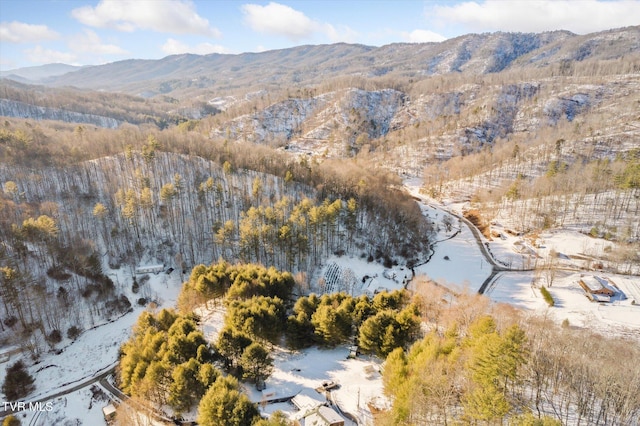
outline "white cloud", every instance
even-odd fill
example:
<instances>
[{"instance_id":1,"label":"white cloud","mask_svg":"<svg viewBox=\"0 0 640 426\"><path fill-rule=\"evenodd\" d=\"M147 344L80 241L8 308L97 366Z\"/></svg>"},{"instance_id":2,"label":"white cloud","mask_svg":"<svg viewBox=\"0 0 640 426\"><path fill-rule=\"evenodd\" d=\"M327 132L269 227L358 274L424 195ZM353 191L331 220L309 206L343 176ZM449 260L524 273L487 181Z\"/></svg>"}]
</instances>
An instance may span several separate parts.
<instances>
[{"instance_id":1,"label":"white cloud","mask_svg":"<svg viewBox=\"0 0 640 426\"><path fill-rule=\"evenodd\" d=\"M112 44L103 43L99 36L92 30L85 29L83 33L73 35L66 40L66 44L69 49L67 52L47 49L38 44L35 48L24 50L25 56L30 62L41 64L56 63L61 63L74 64L79 62L84 64L89 63L103 63L108 61L102 55L126 55L128 52L116 45Z\"/></svg>"},{"instance_id":2,"label":"white cloud","mask_svg":"<svg viewBox=\"0 0 640 426\"><path fill-rule=\"evenodd\" d=\"M640 3L636 0L603 1L591 0L513 0L509 1L488 0L481 2L470 1L449 6L434 6L427 11L427 17L432 20L438 20L443 25L461 24L471 31L480 32L487 31L538 32L564 29L580 34L595 32L617 27L637 25L640 14Z\"/></svg>"},{"instance_id":3,"label":"white cloud","mask_svg":"<svg viewBox=\"0 0 640 426\"><path fill-rule=\"evenodd\" d=\"M313 33L321 29L321 24L314 21L309 18L303 13L288 6L273 2L270 2L267 6L263 6L255 4L246 4L242 6L242 11L245 16L245 21L249 27L258 32L267 34L284 36L294 41L311 37Z\"/></svg>"},{"instance_id":4,"label":"white cloud","mask_svg":"<svg viewBox=\"0 0 640 426\"><path fill-rule=\"evenodd\" d=\"M74 62L77 58L76 54L68 52L62 52L43 48L42 46L38 45L35 47L24 51L28 60L34 63L40 64L59 63L65 63L69 64Z\"/></svg>"},{"instance_id":5,"label":"white cloud","mask_svg":"<svg viewBox=\"0 0 640 426\"><path fill-rule=\"evenodd\" d=\"M68 41L68 46L72 51L80 53L90 53L98 55L123 55L128 53L127 51L116 45L110 44L104 44L96 33L88 29L85 29L83 34L75 36Z\"/></svg>"},{"instance_id":6,"label":"white cloud","mask_svg":"<svg viewBox=\"0 0 640 426\"><path fill-rule=\"evenodd\" d=\"M271 1L268 5L264 6L256 4L246 4L241 7L244 17L245 23L253 30L260 33L281 36L283 36L295 42L305 39L310 39L316 34L321 34L327 37L331 42L353 42L357 37L357 33L347 26L342 26L336 29L332 24L318 22L308 17L303 13L288 6Z\"/></svg>"},{"instance_id":7,"label":"white cloud","mask_svg":"<svg viewBox=\"0 0 640 426\"><path fill-rule=\"evenodd\" d=\"M72 16L80 22L88 26L102 28L114 28L121 31L131 32L137 29L151 30L164 33L187 34L195 34L214 37L220 37L220 31L210 26L209 21L196 13L193 3L183 0L101 0L97 7L85 6L72 10Z\"/></svg>"},{"instance_id":8,"label":"white cloud","mask_svg":"<svg viewBox=\"0 0 640 426\"><path fill-rule=\"evenodd\" d=\"M446 37L434 32L427 30L416 29L411 32L402 32L401 35L405 41L412 43L440 42L446 40Z\"/></svg>"},{"instance_id":9,"label":"white cloud","mask_svg":"<svg viewBox=\"0 0 640 426\"><path fill-rule=\"evenodd\" d=\"M31 43L57 39L60 35L58 33L50 29L45 25L35 25L14 21L12 22L4 22L0 23L0 40L4 42L19 43Z\"/></svg>"},{"instance_id":10,"label":"white cloud","mask_svg":"<svg viewBox=\"0 0 640 426\"><path fill-rule=\"evenodd\" d=\"M228 53L228 51L225 47L208 43L201 43L194 46L190 46L175 39L169 38L162 47L163 52L168 55L188 53L203 55L214 53Z\"/></svg>"}]
</instances>

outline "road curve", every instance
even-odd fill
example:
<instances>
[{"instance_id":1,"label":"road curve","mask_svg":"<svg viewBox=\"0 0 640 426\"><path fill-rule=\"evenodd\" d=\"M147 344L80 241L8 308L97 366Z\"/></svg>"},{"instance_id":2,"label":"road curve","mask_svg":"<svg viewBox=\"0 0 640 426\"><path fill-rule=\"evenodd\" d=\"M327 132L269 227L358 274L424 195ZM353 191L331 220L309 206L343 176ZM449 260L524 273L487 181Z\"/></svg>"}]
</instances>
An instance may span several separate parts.
<instances>
[{"instance_id":1,"label":"road curve","mask_svg":"<svg viewBox=\"0 0 640 426\"><path fill-rule=\"evenodd\" d=\"M499 264L495 259L483 241L482 235L475 225L463 216L457 213L439 206L429 204L425 198L421 196L417 196L409 192L409 195L414 198L414 199L435 209L441 210L457 218L467 226L471 231L474 238L479 246L480 250L487 262L491 265L492 269L491 273L484 281L478 289L478 294L483 294L494 280L503 272L520 272L533 270L532 268L528 269L516 269L508 268Z\"/></svg>"}]
</instances>

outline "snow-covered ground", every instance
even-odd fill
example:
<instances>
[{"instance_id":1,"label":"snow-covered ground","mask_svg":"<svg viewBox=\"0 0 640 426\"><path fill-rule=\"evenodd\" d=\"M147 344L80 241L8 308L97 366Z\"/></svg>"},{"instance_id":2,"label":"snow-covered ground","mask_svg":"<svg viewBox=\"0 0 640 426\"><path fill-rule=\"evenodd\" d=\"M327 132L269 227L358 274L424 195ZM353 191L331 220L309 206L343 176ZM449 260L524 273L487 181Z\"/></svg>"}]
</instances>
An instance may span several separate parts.
<instances>
[{"instance_id":1,"label":"snow-covered ground","mask_svg":"<svg viewBox=\"0 0 640 426\"><path fill-rule=\"evenodd\" d=\"M15 416L24 424L32 426L41 425L100 425L104 424L102 409L108 402L107 396L98 390L102 389L97 386L93 388L89 386L60 397L53 399L39 409L35 410L26 410Z\"/></svg>"},{"instance_id":2,"label":"snow-covered ground","mask_svg":"<svg viewBox=\"0 0 640 426\"><path fill-rule=\"evenodd\" d=\"M374 424L370 406L383 408L390 403L384 396L380 366L381 361L373 357L359 357L355 359L346 359L349 352L347 345L329 350L314 348L296 352L292 352L276 347L272 353L275 359L273 375L266 381L267 388L260 393L250 383L244 386L252 401L259 402L302 394L325 402L325 395L316 391L323 381L331 380L339 384L339 388L331 391L331 399L340 410L357 418L361 424ZM484 260L471 232L466 225L455 222L449 231L443 227L437 235L436 253L427 264L414 267L415 275L426 275L457 292L466 289L476 291L491 272L490 265ZM369 262L359 257L330 257L313 280L311 291L344 291L354 296L365 294L374 295L377 291L402 289L412 278L414 272L403 266L387 268L376 262ZM224 312L219 308L197 310L202 319L201 327L207 339L215 339L222 326ZM303 414L291 403L261 404L262 411L269 413L279 410L284 412L293 420ZM424 213L434 220L441 219L446 213L424 206ZM345 424L353 424L347 418Z\"/></svg>"},{"instance_id":3,"label":"snow-covered ground","mask_svg":"<svg viewBox=\"0 0 640 426\"><path fill-rule=\"evenodd\" d=\"M492 286L487 289L486 293L491 299L534 311L551 315L560 322L567 320L572 326L587 327L604 335L628 336L640 340L640 276L607 273L593 268L601 263L598 258L614 247L615 243L569 230L555 230L542 233L534 239L524 239L504 233L504 237L495 239L489 243L493 255L503 264L510 263L516 267L531 266L553 262L558 269L551 285L548 289L555 301L555 305L549 308L536 287L549 285L543 271L537 285L532 286L535 277L533 272L506 272L501 274ZM609 303L600 303L589 300L579 282L582 277L600 277L615 284L615 294ZM517 251L523 251L526 246L527 254L522 254ZM520 259L527 259L523 263Z\"/></svg>"},{"instance_id":4,"label":"snow-covered ground","mask_svg":"<svg viewBox=\"0 0 640 426\"><path fill-rule=\"evenodd\" d=\"M29 367L29 372L35 379L36 391L26 399L25 404L71 389L98 376L116 365L119 347L128 339L140 313L146 308L134 304L133 311L109 322L97 325L91 329L84 332L73 342L66 339L56 347L63 350L60 354L48 353L41 356L38 364ZM65 424L63 420L79 419L82 425L98 425L103 423L101 408L106 404L96 400L92 405L89 386L83 388L70 393L60 398L53 398L53 407L40 410L26 410L19 416L26 415L30 423L22 422L33 426ZM159 307L174 307L182 284L180 275L175 272L170 275L164 273L150 274L144 290L152 300L157 301ZM132 277L126 270L113 270L106 273L114 279L131 287ZM5 382L6 368L18 359L18 355L12 355L0 366L0 382Z\"/></svg>"},{"instance_id":5,"label":"snow-covered ground","mask_svg":"<svg viewBox=\"0 0 640 426\"><path fill-rule=\"evenodd\" d=\"M350 257L330 257L317 276L313 277L311 291L345 291L353 295L366 294L374 294L376 290L386 289L391 291L403 288L405 284L415 276L425 276L455 291L467 290L471 292L476 292L491 273L491 266L484 257L469 227L455 216L433 205L421 201L420 205L422 212L434 225L435 233L432 237L434 253L427 263L416 265L412 270L402 266L387 268L376 262L367 262L364 258ZM353 275L357 284L353 287L344 282L333 285L328 272L332 265L336 265L340 271L338 279ZM420 198L418 181L407 182L407 188L412 195ZM324 282L325 288L317 284L321 278Z\"/></svg>"},{"instance_id":6,"label":"snow-covered ground","mask_svg":"<svg viewBox=\"0 0 640 426\"><path fill-rule=\"evenodd\" d=\"M454 228L461 230L452 238L437 242L434 247L434 254L428 263L415 268L416 275L425 275L438 283L456 291L467 289L470 292L476 292L491 273L491 266L484 258L468 226L463 223L455 223Z\"/></svg>"},{"instance_id":7,"label":"snow-covered ground","mask_svg":"<svg viewBox=\"0 0 640 426\"><path fill-rule=\"evenodd\" d=\"M120 345L130 336L132 329L139 315L145 308L135 305L133 312L127 314L112 322L97 326L93 329L85 332L75 341L68 344L60 355L48 354L43 356L38 364L30 368L30 372L36 379L36 389L41 390L30 397L30 399L37 399L47 395L53 390L58 391L65 386L69 386L96 375L116 364L117 356ZM180 275L176 273L169 275L160 273L149 275L150 279L146 285L150 288L152 294L156 293L162 297L153 297L157 300L162 299L161 307L174 307L181 287ZM114 271L120 280L132 280L122 271Z\"/></svg>"},{"instance_id":8,"label":"snow-covered ground","mask_svg":"<svg viewBox=\"0 0 640 426\"><path fill-rule=\"evenodd\" d=\"M469 228L464 224L455 223L451 231L438 233L437 241L434 245L434 254L426 264L417 265L412 270L404 266L386 268L378 262L368 262L364 259L356 257L331 257L312 283L311 291L319 292L323 289L318 284L318 280L322 279L326 284L325 290L344 291L352 295L367 294L372 295L381 290L387 290L391 291L401 289L414 276L425 276L455 291L466 289L471 292L476 292L491 272L491 266L484 258ZM329 285L328 269L337 267L338 283ZM356 286L350 286L340 280L346 275L354 275Z\"/></svg>"},{"instance_id":9,"label":"snow-covered ground","mask_svg":"<svg viewBox=\"0 0 640 426\"><path fill-rule=\"evenodd\" d=\"M331 401L341 411L359 419L360 424L372 424L372 416L369 404L383 408L379 405L386 403L382 394L382 383L380 371L380 360L370 357L360 357L356 359L346 359L349 352L348 347L339 347L335 349L323 349L313 348L295 353L276 352L275 369L273 374L266 382L267 388L260 393L251 385L244 386L254 403L269 399L302 394L321 402ZM266 412L280 410L288 414L290 418L298 418L303 414L291 403L266 404L261 408ZM333 381L339 386L330 391L330 395L317 391L325 381ZM355 424L346 418L345 425Z\"/></svg>"},{"instance_id":10,"label":"snow-covered ground","mask_svg":"<svg viewBox=\"0 0 640 426\"><path fill-rule=\"evenodd\" d=\"M507 303L531 312L550 315L562 323L566 318L571 326L588 327L603 334L640 337L640 277L581 270L600 254L608 252L612 243L572 231L558 231L542 233L535 239L526 239L500 231L500 224L494 224L494 230L502 235L486 243L498 264L515 268L527 268L550 258L552 251L558 254L559 269L549 290L557 304L550 308L533 285L534 271L508 271L499 273L485 292L493 301ZM412 270L403 266L387 268L379 263L356 257L330 257L312 279L310 292L344 291L353 295L374 294L379 291L401 289L415 276L425 275L454 291L467 290L474 293L492 272L468 226L438 206L424 201L421 205L422 211L436 226L433 257L426 264L418 265ZM314 348L296 352L274 348L275 371L267 381L267 388L260 393L250 384L245 385L246 391L254 402L299 394L324 402L327 396L316 391L323 381L332 380L340 385L330 393L331 399L342 411L358 418L362 424L372 424L370 405L381 407L388 403L382 394L380 360L366 357L347 359L349 349L345 346L329 350ZM71 388L109 369L115 364L119 347L130 335L132 327L143 308L135 306L133 312L115 320L86 331L73 344L66 339L60 355L48 354L28 370L36 379L37 392L28 399L33 400ZM101 409L106 403L87 386L51 400L52 408L42 411L27 411L20 414L23 424L37 425L68 424L96 425L102 423ZM159 302L159 307L174 307L184 277L175 272L171 275L151 274L144 295ZM604 304L589 301L578 283L581 274L596 274L613 282L619 292L612 303ZM219 306L209 310L200 310L203 331L208 339L215 341L225 314ZM290 403L260 404L264 412L283 411L295 419L301 413ZM110 275L125 288L130 287L132 274L122 271L109 271ZM13 355L0 367L0 381L4 380L5 368L18 357ZM418 187L410 182L407 188L418 197Z\"/></svg>"},{"instance_id":11,"label":"snow-covered ground","mask_svg":"<svg viewBox=\"0 0 640 426\"><path fill-rule=\"evenodd\" d=\"M588 269L598 264L600 259L615 248L616 243L599 238L595 238L573 230L563 229L556 229L543 232L534 236L525 237L513 235L506 231L502 224L494 222L491 226L492 233L500 235L487 242L492 254L499 263L516 269L521 268L529 269L535 267L537 263L542 262L555 252L558 258L558 266L563 267Z\"/></svg>"},{"instance_id":12,"label":"snow-covered ground","mask_svg":"<svg viewBox=\"0 0 640 426\"><path fill-rule=\"evenodd\" d=\"M588 276L589 274L570 271L559 271L552 285L548 290L554 299L555 305L550 308L542 297L538 288L532 287L533 272L502 273L486 293L492 300L509 304L527 310L545 315L550 315L560 323L566 319L571 326L584 327L607 336L620 336L640 340L640 306L635 298L640 296L640 278L636 277L610 274L601 274L597 275L612 281L617 285L624 296L619 295L612 303L599 303L590 301L578 283L582 275Z\"/></svg>"},{"instance_id":13,"label":"snow-covered ground","mask_svg":"<svg viewBox=\"0 0 640 426\"><path fill-rule=\"evenodd\" d=\"M359 419L360 424L373 424L369 404L381 408L387 403L382 394L382 377L380 373L380 360L374 357L360 356L356 359L347 359L350 350L346 345L331 349L311 348L299 351L291 351L278 347L272 348L271 353L274 358L274 371L266 381L266 389L258 391L253 384L244 383L243 388L253 402L260 403L261 410L269 414L279 409L293 419L301 417L302 413L290 401L266 405L266 401L288 398L301 394L323 403L331 401L343 412ZM216 336L223 325L224 312L220 309L214 308L209 311L202 309L198 310L202 317L201 327L208 336ZM330 395L317 391L325 381L332 381L339 385L331 391ZM355 425L347 417L345 425Z\"/></svg>"},{"instance_id":14,"label":"snow-covered ground","mask_svg":"<svg viewBox=\"0 0 640 426\"><path fill-rule=\"evenodd\" d=\"M557 229L543 232L533 237L523 237L509 233L502 224L494 222L491 226L492 233L499 235L490 241L483 239L496 263L513 271L499 273L484 293L494 301L509 304L527 311L552 316L560 323L566 319L571 326L586 327L604 335L629 337L640 341L640 276L605 273L594 268L601 265L600 257L615 249L616 243L568 229ZM464 236L467 229L463 224L461 233L453 239L436 244L434 256L426 266L416 269L416 273L423 270L433 279L438 280L438 272L444 275L443 283L451 288L451 282L460 282L460 276L466 274L472 291L478 290L475 283L480 282L489 275L491 269L484 260L476 242ZM590 301L579 283L581 275L601 277L616 284L616 293L610 303L599 303ZM550 308L540 294L538 287L547 284L543 271L536 285L531 285L535 280L534 272L519 269L532 269L546 263L552 262L557 271L549 290L556 304ZM419 180L405 182L406 187L413 196L424 200L422 204L445 214L439 207L461 212L462 204L442 206L434 201L429 203L419 191ZM466 260L460 264L455 264L449 252L460 253L454 255ZM450 261L442 261L448 254Z\"/></svg>"}]
</instances>

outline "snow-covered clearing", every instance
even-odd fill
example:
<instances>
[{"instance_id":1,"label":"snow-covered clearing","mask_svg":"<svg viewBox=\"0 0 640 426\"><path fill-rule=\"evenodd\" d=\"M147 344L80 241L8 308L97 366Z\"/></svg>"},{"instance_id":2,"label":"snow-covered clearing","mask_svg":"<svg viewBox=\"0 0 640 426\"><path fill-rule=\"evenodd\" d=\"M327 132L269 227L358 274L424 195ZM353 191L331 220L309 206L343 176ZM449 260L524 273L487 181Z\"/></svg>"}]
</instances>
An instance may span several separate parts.
<instances>
[{"instance_id":1,"label":"snow-covered clearing","mask_svg":"<svg viewBox=\"0 0 640 426\"><path fill-rule=\"evenodd\" d=\"M614 335L627 336L640 340L640 276L615 274L592 269L601 263L599 258L614 247L615 243L569 230L556 230L539 234L537 238L527 240L504 233L504 238L498 238L488 243L493 254L500 263L510 263L517 267L528 266L553 261L558 269L551 285L548 289L556 304L551 308L545 303L538 289L533 288L534 272L503 272L486 293L491 299L538 312L552 315L559 322L567 319L571 325L588 328L605 335ZM598 303L589 300L579 282L582 277L601 277L613 284L612 289L616 292L609 303ZM524 258L513 248L516 241L522 241L522 245L531 249L533 253L524 263L517 263L518 258ZM544 271L538 285L548 285Z\"/></svg>"},{"instance_id":2,"label":"snow-covered clearing","mask_svg":"<svg viewBox=\"0 0 640 426\"><path fill-rule=\"evenodd\" d=\"M347 359L350 350L346 345L331 349L311 348L299 351L291 351L278 347L272 348L271 353L274 358L274 371L266 381L266 389L258 391L252 383L244 383L243 388L253 402L260 403L261 410L268 414L280 409L292 419L299 419L304 413L299 410L290 402L268 403L270 401L291 398L299 394L307 395L320 403L331 401L343 412L359 419L360 424L372 424L372 414L368 404L381 408L387 403L382 394L382 378L380 372L381 361L377 358L360 356L356 359ZM207 310L202 308L198 310L202 318L201 327L208 336L216 336L223 326L224 310L217 308ZM329 393L315 391L326 381L332 381L339 385ZM356 425L347 418L344 425Z\"/></svg>"},{"instance_id":3,"label":"snow-covered clearing","mask_svg":"<svg viewBox=\"0 0 640 426\"><path fill-rule=\"evenodd\" d=\"M405 189L419 201L423 213L434 225L436 232L435 240L433 245L434 253L428 262L415 268L416 275L425 275L438 283L455 291L467 290L471 292L476 292L491 273L491 266L484 257L469 227L457 217L449 213L435 202L429 203L420 192L422 181L418 179L405 180Z\"/></svg>"},{"instance_id":4,"label":"snow-covered clearing","mask_svg":"<svg viewBox=\"0 0 640 426\"><path fill-rule=\"evenodd\" d=\"M640 276L605 273L596 268L608 262L600 260L615 248L616 243L587 235L572 229L557 229L543 232L533 237L524 237L510 234L502 224L494 222L490 229L499 236L491 240L482 239L497 264L514 270L499 273L484 293L494 301L506 303L525 310L543 315L550 315L560 323L566 319L571 326L584 327L608 336L622 336L640 340ZM440 283L454 289L451 283L465 283L461 279L466 275L469 291L476 291L491 270L470 233L465 234L466 226L462 224L460 234L450 240L437 243L434 248L435 253L429 263L416 269L416 274L423 272L438 282L440 272L445 279ZM590 302L579 282L581 276L598 276L614 284L615 294L609 303ZM464 204L442 205L432 200L427 200L419 191L420 180L404 182L409 192L422 201L424 212L437 212L440 216L447 214L442 210L451 209L459 214ZM535 279L535 272L517 269L530 269L552 261L557 270L548 289L556 304L550 308L540 294L539 285L547 285L544 271L539 278L536 285L532 285ZM634 274L640 272L635 265ZM438 235L439 240L443 232L442 228ZM456 220L453 227L460 227ZM444 256L449 256L449 261L444 260ZM429 213L432 219L436 213ZM442 227L442 220L436 222ZM463 262L453 262L461 258Z\"/></svg>"},{"instance_id":5,"label":"snow-covered clearing","mask_svg":"<svg viewBox=\"0 0 640 426\"><path fill-rule=\"evenodd\" d=\"M360 424L372 424L372 416L369 404L380 407L384 400L382 396L382 383L380 371L380 361L374 358L346 359L350 351L345 346L326 350L314 348L295 353L285 352L275 352L275 371L267 381L267 388L260 393L252 385L246 385L245 388L253 401L257 402L300 394L308 396L320 402L330 401L337 406L338 410L357 418ZM262 405L262 409L266 412L280 410L288 414L290 418L299 418L303 413L291 403ZM317 391L325 381L333 381L339 386L327 393ZM345 425L356 424L346 419Z\"/></svg>"},{"instance_id":6,"label":"snow-covered clearing","mask_svg":"<svg viewBox=\"0 0 640 426\"><path fill-rule=\"evenodd\" d=\"M605 256L615 248L616 243L568 229L558 229L546 231L533 236L529 235L525 237L510 234L501 223L494 222L491 226L492 232L500 235L490 241L486 241L492 254L499 263L516 269L521 268L534 268L538 262L542 262L553 253L557 254L557 263L559 267L589 269L598 265Z\"/></svg>"},{"instance_id":7,"label":"snow-covered clearing","mask_svg":"<svg viewBox=\"0 0 640 426\"><path fill-rule=\"evenodd\" d=\"M584 273L568 271L560 271L553 284L548 290L554 299L555 304L552 308L548 306L541 295L539 289L532 287L533 272L503 273L497 278L494 285L488 288L487 294L492 300L505 303L544 315L550 315L560 323L566 319L571 326L587 328L606 336L622 336L640 340L640 305L633 305L636 296L640 295L640 278L619 275L605 274L600 275L614 282L627 298L619 300L622 296L610 303L599 303L590 301L578 283L582 275L589 275Z\"/></svg>"},{"instance_id":8,"label":"snow-covered clearing","mask_svg":"<svg viewBox=\"0 0 640 426\"><path fill-rule=\"evenodd\" d=\"M415 268L416 275L425 275L438 283L456 291L467 290L472 293L478 291L483 282L491 273L491 266L484 258L468 226L463 223L454 223L460 232L452 238L437 242L434 247L434 254L428 263Z\"/></svg>"}]
</instances>

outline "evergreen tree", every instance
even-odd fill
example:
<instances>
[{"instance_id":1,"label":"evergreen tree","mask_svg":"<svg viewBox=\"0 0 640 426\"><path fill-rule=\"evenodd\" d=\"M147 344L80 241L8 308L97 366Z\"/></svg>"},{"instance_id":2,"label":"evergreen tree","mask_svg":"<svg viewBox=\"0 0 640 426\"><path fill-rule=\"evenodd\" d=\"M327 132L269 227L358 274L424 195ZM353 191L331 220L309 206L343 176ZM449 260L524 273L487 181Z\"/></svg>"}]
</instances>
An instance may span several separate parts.
<instances>
[{"instance_id":1,"label":"evergreen tree","mask_svg":"<svg viewBox=\"0 0 640 426\"><path fill-rule=\"evenodd\" d=\"M463 402L466 415L473 420L491 421L502 418L508 414L513 408L509 400L509 393L510 385L518 379L518 372L525 359L525 334L517 325L510 326L502 335L497 331L495 322L492 317L486 316L478 319L470 326L468 341L470 357L467 363L468 369L473 385Z\"/></svg>"},{"instance_id":2,"label":"evergreen tree","mask_svg":"<svg viewBox=\"0 0 640 426\"><path fill-rule=\"evenodd\" d=\"M189 361L175 367L172 374L172 382L169 391L170 396L168 401L171 406L179 413L186 411L192 406L196 399L204 393L204 387L199 380L198 374L201 366L195 359L191 358Z\"/></svg>"},{"instance_id":3,"label":"evergreen tree","mask_svg":"<svg viewBox=\"0 0 640 426\"><path fill-rule=\"evenodd\" d=\"M121 348L122 354L120 362L120 377L122 390L131 396L139 396L160 404L169 404L178 412L188 411L217 378L218 373L209 362L211 358L211 351L196 323L193 315L181 316L170 310L163 310L155 315L146 311L140 315L132 336Z\"/></svg>"},{"instance_id":4,"label":"evergreen tree","mask_svg":"<svg viewBox=\"0 0 640 426\"><path fill-rule=\"evenodd\" d=\"M218 336L216 347L219 353L229 361L233 365L239 361L245 348L249 346L252 342L251 338L244 333L236 330L232 327L228 326L221 330Z\"/></svg>"},{"instance_id":5,"label":"evergreen tree","mask_svg":"<svg viewBox=\"0 0 640 426\"><path fill-rule=\"evenodd\" d=\"M494 386L487 385L485 386L477 387L467 394L464 400L465 414L466 417L475 421L494 422L502 419L511 411L511 406L502 393Z\"/></svg>"},{"instance_id":6,"label":"evergreen tree","mask_svg":"<svg viewBox=\"0 0 640 426\"><path fill-rule=\"evenodd\" d=\"M263 345L255 342L245 348L241 357L239 363L243 370L243 377L258 383L262 382L270 376L273 370L273 359Z\"/></svg>"},{"instance_id":7,"label":"evergreen tree","mask_svg":"<svg viewBox=\"0 0 640 426\"><path fill-rule=\"evenodd\" d=\"M201 384L204 389L208 389L220 376L220 372L210 363L201 364L197 379Z\"/></svg>"},{"instance_id":8,"label":"evergreen tree","mask_svg":"<svg viewBox=\"0 0 640 426\"><path fill-rule=\"evenodd\" d=\"M392 350L396 348L395 341L396 328L395 315L391 310L384 310L379 312L365 321L360 328L359 333L359 343L361 348L365 351L370 352L382 357L386 357Z\"/></svg>"},{"instance_id":9,"label":"evergreen tree","mask_svg":"<svg viewBox=\"0 0 640 426\"><path fill-rule=\"evenodd\" d=\"M284 317L285 311L282 299L260 296L245 300L233 300L228 306L225 321L226 325L255 339L262 339L274 342L279 338L284 325Z\"/></svg>"},{"instance_id":10,"label":"evergreen tree","mask_svg":"<svg viewBox=\"0 0 640 426\"><path fill-rule=\"evenodd\" d=\"M561 426L562 422L561 421L548 416L543 416L540 418L535 417L532 413L526 413L515 417L509 420L509 425L512 426Z\"/></svg>"},{"instance_id":11,"label":"evergreen tree","mask_svg":"<svg viewBox=\"0 0 640 426\"><path fill-rule=\"evenodd\" d=\"M27 396L35 390L34 379L28 372L22 361L18 361L7 368L5 380L2 385L2 391L7 399L10 401L15 401L23 398Z\"/></svg>"},{"instance_id":12,"label":"evergreen tree","mask_svg":"<svg viewBox=\"0 0 640 426\"><path fill-rule=\"evenodd\" d=\"M269 419L261 419L256 422L253 426L290 426L292 423L288 419L286 415L280 411L276 411L270 415Z\"/></svg>"},{"instance_id":13,"label":"evergreen tree","mask_svg":"<svg viewBox=\"0 0 640 426\"><path fill-rule=\"evenodd\" d=\"M202 426L247 426L252 424L259 419L259 413L257 407L251 403L247 396L239 392L237 380L229 376L225 376L218 379L208 390L201 400L198 409L198 424Z\"/></svg>"},{"instance_id":14,"label":"evergreen tree","mask_svg":"<svg viewBox=\"0 0 640 426\"><path fill-rule=\"evenodd\" d=\"M288 343L295 348L299 348L311 345L315 341L314 326L311 321L312 316L319 304L320 300L315 293L310 295L302 297L297 300L293 308L293 314L289 316L286 327Z\"/></svg>"},{"instance_id":15,"label":"evergreen tree","mask_svg":"<svg viewBox=\"0 0 640 426\"><path fill-rule=\"evenodd\" d=\"M352 320L349 312L343 308L336 307L334 303L321 303L312 316L311 321L315 329L315 333L319 338L322 343L333 346L345 341L350 337L352 330Z\"/></svg>"}]
</instances>

